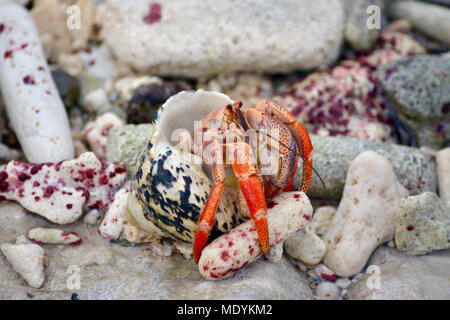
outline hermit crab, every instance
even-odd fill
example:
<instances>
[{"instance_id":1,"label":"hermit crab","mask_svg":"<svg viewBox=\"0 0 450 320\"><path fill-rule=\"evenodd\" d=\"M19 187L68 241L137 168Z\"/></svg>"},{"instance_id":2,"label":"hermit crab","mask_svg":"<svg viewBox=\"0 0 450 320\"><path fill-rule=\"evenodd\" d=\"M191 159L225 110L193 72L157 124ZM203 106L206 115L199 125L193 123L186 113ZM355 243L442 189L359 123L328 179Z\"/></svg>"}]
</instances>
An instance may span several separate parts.
<instances>
[{"instance_id":1,"label":"hermit crab","mask_svg":"<svg viewBox=\"0 0 450 320\"><path fill-rule=\"evenodd\" d=\"M134 184L128 200L128 220L144 230L194 244L194 260L198 263L202 251L208 240L228 231L250 217L255 221L261 248L264 253L269 251L268 229L266 217L268 200L281 191L291 191L299 157L304 160L300 190L306 192L310 184L312 172L312 144L304 127L284 108L269 101L261 101L245 112L241 102L234 102L224 94L200 90L182 92L170 98L161 108L154 120L154 133L136 165ZM268 174L262 171L269 166Z\"/></svg>"}]
</instances>

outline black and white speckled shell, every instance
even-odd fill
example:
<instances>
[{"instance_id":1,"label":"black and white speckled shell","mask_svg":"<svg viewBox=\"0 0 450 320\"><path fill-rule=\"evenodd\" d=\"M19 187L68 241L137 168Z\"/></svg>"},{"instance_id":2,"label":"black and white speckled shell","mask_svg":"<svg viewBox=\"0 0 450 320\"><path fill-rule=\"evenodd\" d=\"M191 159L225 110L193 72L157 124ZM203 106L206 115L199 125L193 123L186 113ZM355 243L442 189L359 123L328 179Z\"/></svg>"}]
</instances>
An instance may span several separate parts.
<instances>
[{"instance_id":1,"label":"black and white speckled shell","mask_svg":"<svg viewBox=\"0 0 450 320\"><path fill-rule=\"evenodd\" d=\"M219 93L200 90L197 91L184 91L170 98L161 108L156 117L154 124L154 133L136 166L134 184L128 200L128 217L130 222L146 231L160 234L174 239L193 243L197 229L197 221L205 205L213 184L201 167L191 162L192 154L185 154L169 141L174 129L184 128L192 132L195 120L200 120L211 111L225 106L233 101L226 96ZM237 202L237 189L226 188L217 209L215 224L211 233L211 239L229 230L241 222L239 216Z\"/></svg>"}]
</instances>

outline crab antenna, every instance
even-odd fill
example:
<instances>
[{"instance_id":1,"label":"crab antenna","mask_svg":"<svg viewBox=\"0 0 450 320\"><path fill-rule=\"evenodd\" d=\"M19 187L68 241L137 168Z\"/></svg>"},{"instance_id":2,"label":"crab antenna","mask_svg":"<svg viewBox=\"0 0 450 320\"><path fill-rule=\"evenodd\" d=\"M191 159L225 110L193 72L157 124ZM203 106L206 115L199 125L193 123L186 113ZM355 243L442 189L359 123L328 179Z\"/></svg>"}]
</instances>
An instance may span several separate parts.
<instances>
[{"instance_id":1,"label":"crab antenna","mask_svg":"<svg viewBox=\"0 0 450 320\"><path fill-rule=\"evenodd\" d=\"M264 134L268 137L275 140L277 142L296 154L297 155L311 168L318 177L325 189L327 189L327 188L323 180L320 175L314 167L310 164L308 160L305 159L302 155L297 152L297 150L293 150L293 149L282 142L271 136L270 134L266 133L263 132L255 128L256 132Z\"/></svg>"}]
</instances>

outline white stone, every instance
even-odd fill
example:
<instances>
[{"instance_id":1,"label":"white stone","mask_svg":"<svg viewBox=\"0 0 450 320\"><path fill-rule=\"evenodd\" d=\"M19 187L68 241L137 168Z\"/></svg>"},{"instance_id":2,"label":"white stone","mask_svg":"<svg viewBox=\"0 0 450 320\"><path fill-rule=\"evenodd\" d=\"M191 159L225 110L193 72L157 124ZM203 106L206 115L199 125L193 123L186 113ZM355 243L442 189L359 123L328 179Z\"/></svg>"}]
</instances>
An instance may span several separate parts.
<instances>
[{"instance_id":1,"label":"white stone","mask_svg":"<svg viewBox=\"0 0 450 320\"><path fill-rule=\"evenodd\" d=\"M279 243L270 248L270 249L268 254L264 256L268 259L268 260L275 263L280 261L282 257L283 253L283 243Z\"/></svg>"},{"instance_id":2,"label":"white stone","mask_svg":"<svg viewBox=\"0 0 450 320\"><path fill-rule=\"evenodd\" d=\"M83 219L83 222L89 225L97 225L101 217L101 213L98 210L94 209L95 210L91 210L87 213L86 214Z\"/></svg>"},{"instance_id":3,"label":"white stone","mask_svg":"<svg viewBox=\"0 0 450 320\"><path fill-rule=\"evenodd\" d=\"M112 108L112 107L108 99L106 92L104 88L99 88L90 92L84 97L83 104L84 109L89 112L98 114L101 110L107 110Z\"/></svg>"},{"instance_id":4,"label":"white stone","mask_svg":"<svg viewBox=\"0 0 450 320\"><path fill-rule=\"evenodd\" d=\"M75 159L65 161L55 164L50 163L40 164L30 164L17 161L12 161L5 165L0 166L0 195L8 200L16 201L29 211L38 214L55 223L62 224L72 223L79 218L84 211L97 210L102 211L106 209L112 199L114 194L126 181L126 169L121 165L100 160L93 153L88 152Z\"/></svg>"},{"instance_id":5,"label":"white stone","mask_svg":"<svg viewBox=\"0 0 450 320\"><path fill-rule=\"evenodd\" d=\"M88 52L84 51L80 51L77 53L78 57L82 60L84 68L87 74L96 78L104 80L109 80L115 77L116 69L116 65L113 57L111 53L107 47L103 45L96 47L90 47Z\"/></svg>"},{"instance_id":6,"label":"white stone","mask_svg":"<svg viewBox=\"0 0 450 320\"><path fill-rule=\"evenodd\" d=\"M69 74L73 76L78 76L83 70L83 63L81 59L76 55L72 54L61 53L58 58L58 67Z\"/></svg>"},{"instance_id":7,"label":"white stone","mask_svg":"<svg viewBox=\"0 0 450 320\"><path fill-rule=\"evenodd\" d=\"M335 283L337 287L342 288L340 289L345 289L351 286L352 282L347 278L338 278Z\"/></svg>"},{"instance_id":8,"label":"white stone","mask_svg":"<svg viewBox=\"0 0 450 320\"><path fill-rule=\"evenodd\" d=\"M162 236L156 233L150 233L136 227L132 225L127 223L124 227L123 232L121 235L120 239L124 239L132 243L137 243L135 244L144 243L148 243L160 241L161 237Z\"/></svg>"},{"instance_id":9,"label":"white stone","mask_svg":"<svg viewBox=\"0 0 450 320\"><path fill-rule=\"evenodd\" d=\"M325 254L326 250L326 245L324 241L319 237L315 234L314 230L310 224L304 229L286 240L284 246L287 255L304 263L308 265L315 265L319 263L322 259Z\"/></svg>"},{"instance_id":10,"label":"white stone","mask_svg":"<svg viewBox=\"0 0 450 320\"><path fill-rule=\"evenodd\" d=\"M84 133L91 149L97 156L103 159L106 159L106 146L108 133L111 129L117 127L122 126L126 123L115 114L110 112L107 112L100 116L95 118L86 124L84 129Z\"/></svg>"},{"instance_id":11,"label":"white stone","mask_svg":"<svg viewBox=\"0 0 450 320\"><path fill-rule=\"evenodd\" d=\"M23 150L28 160L35 163L44 162L56 162L74 157L74 150L68 118L64 106L50 72L41 44L38 32L34 23L27 10L17 4L7 1L0 3L0 21L5 25L0 37L0 79L1 89L11 125L17 135ZM8 57L4 56L8 52Z\"/></svg>"},{"instance_id":12,"label":"white stone","mask_svg":"<svg viewBox=\"0 0 450 320\"><path fill-rule=\"evenodd\" d=\"M323 262L340 276L346 277L354 275L360 272L370 257L373 251L381 244L393 239L396 223L396 210L401 198L408 194L407 190L398 182L391 165L386 159L372 151L366 151L357 156L351 164L348 171L342 199L329 229L323 238L327 243L328 249Z\"/></svg>"},{"instance_id":13,"label":"white stone","mask_svg":"<svg viewBox=\"0 0 450 320\"><path fill-rule=\"evenodd\" d=\"M3 253L12 266L13 270L19 274L31 287L40 288L45 280L44 265L44 257L45 251L39 245L25 242L19 238L16 244L2 244L0 248Z\"/></svg>"},{"instance_id":14,"label":"white stone","mask_svg":"<svg viewBox=\"0 0 450 320\"><path fill-rule=\"evenodd\" d=\"M67 233L62 230L53 228L41 228L37 227L39 228L34 228L30 229L27 233L27 238L35 243L52 244L60 244L77 245L82 243L81 237L77 234L73 232L69 232Z\"/></svg>"},{"instance_id":15,"label":"white stone","mask_svg":"<svg viewBox=\"0 0 450 320\"><path fill-rule=\"evenodd\" d=\"M314 213L312 223L311 221L311 226L315 231L316 234L320 236L324 235L327 231L333 218L337 211L335 207L331 206L323 206L318 208L317 208Z\"/></svg>"},{"instance_id":16,"label":"white stone","mask_svg":"<svg viewBox=\"0 0 450 320\"><path fill-rule=\"evenodd\" d=\"M319 283L316 289L316 294L319 299L324 300L335 300L339 298L339 289L334 283L328 282L324 281L326 282L323 282Z\"/></svg>"},{"instance_id":17,"label":"white stone","mask_svg":"<svg viewBox=\"0 0 450 320\"><path fill-rule=\"evenodd\" d=\"M127 209L127 200L129 192L129 185L116 192L114 196L114 200L109 207L98 229L100 235L107 239L118 239L121 235L127 222L123 216Z\"/></svg>"},{"instance_id":18,"label":"white stone","mask_svg":"<svg viewBox=\"0 0 450 320\"><path fill-rule=\"evenodd\" d=\"M439 188L439 192L440 198L446 202L450 205L450 148L446 148L437 152L436 157L436 162L438 177Z\"/></svg>"},{"instance_id":19,"label":"white stone","mask_svg":"<svg viewBox=\"0 0 450 320\"><path fill-rule=\"evenodd\" d=\"M260 245L257 231L253 220L248 220L225 234L217 238L204 248L199 261L198 266L200 272L205 279L212 280L217 280L226 278L232 276L245 266L259 258L263 253ZM301 192L288 192L277 195L274 199L275 205L267 210L267 220L269 235L269 243L270 247L280 243L302 229L309 223L312 213L312 206L307 196Z\"/></svg>"},{"instance_id":20,"label":"white stone","mask_svg":"<svg viewBox=\"0 0 450 320\"><path fill-rule=\"evenodd\" d=\"M404 18L411 22L414 27L431 37L450 45L450 10L443 6L425 3L420 1L398 1L391 4L389 14L395 18Z\"/></svg>"},{"instance_id":21,"label":"white stone","mask_svg":"<svg viewBox=\"0 0 450 320\"><path fill-rule=\"evenodd\" d=\"M156 3L137 1L108 0L103 27L106 42L112 49L118 59L128 63L136 70L159 75L197 77L236 71L285 72L293 70L304 70L328 64L337 57L343 35L344 14L341 0L318 0L314 1L302 0L266 1L248 0L235 2L231 1L219 1L213 2L198 0L161 0ZM149 14L153 14L154 20L145 21ZM158 10L161 14L158 20Z\"/></svg>"}]
</instances>

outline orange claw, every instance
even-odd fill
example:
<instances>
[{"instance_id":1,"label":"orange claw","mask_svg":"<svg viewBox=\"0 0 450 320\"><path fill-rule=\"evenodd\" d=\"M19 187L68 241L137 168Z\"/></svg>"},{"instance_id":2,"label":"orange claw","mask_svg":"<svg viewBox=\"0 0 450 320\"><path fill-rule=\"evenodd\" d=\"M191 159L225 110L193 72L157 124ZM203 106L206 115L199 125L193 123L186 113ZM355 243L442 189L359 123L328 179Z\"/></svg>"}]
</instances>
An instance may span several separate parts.
<instances>
[{"instance_id":1,"label":"orange claw","mask_svg":"<svg viewBox=\"0 0 450 320\"><path fill-rule=\"evenodd\" d=\"M268 226L266 217L267 211L266 203L263 190L260 182L257 177L252 176L246 179L239 180L239 184L247 203L251 216L255 223L257 230L262 251L267 254L269 250L269 237ZM234 167L235 171L240 169Z\"/></svg>"},{"instance_id":2,"label":"orange claw","mask_svg":"<svg viewBox=\"0 0 450 320\"><path fill-rule=\"evenodd\" d=\"M224 182L222 181L215 185L207 200L206 205L198 221L198 230L195 237L193 253L194 253L194 260L197 265L201 255L202 251L206 244L209 237L210 232L214 222L215 213L217 209L219 201L221 197L224 186Z\"/></svg>"},{"instance_id":3,"label":"orange claw","mask_svg":"<svg viewBox=\"0 0 450 320\"><path fill-rule=\"evenodd\" d=\"M255 223L257 230L262 251L266 254L269 250L269 237L268 226L266 217L267 211L266 200L262 184L263 182L256 164L252 164L253 154L248 144L239 144L229 146L230 149L234 149L235 154L233 166L233 169L238 180L240 188L245 199L251 216Z\"/></svg>"}]
</instances>

